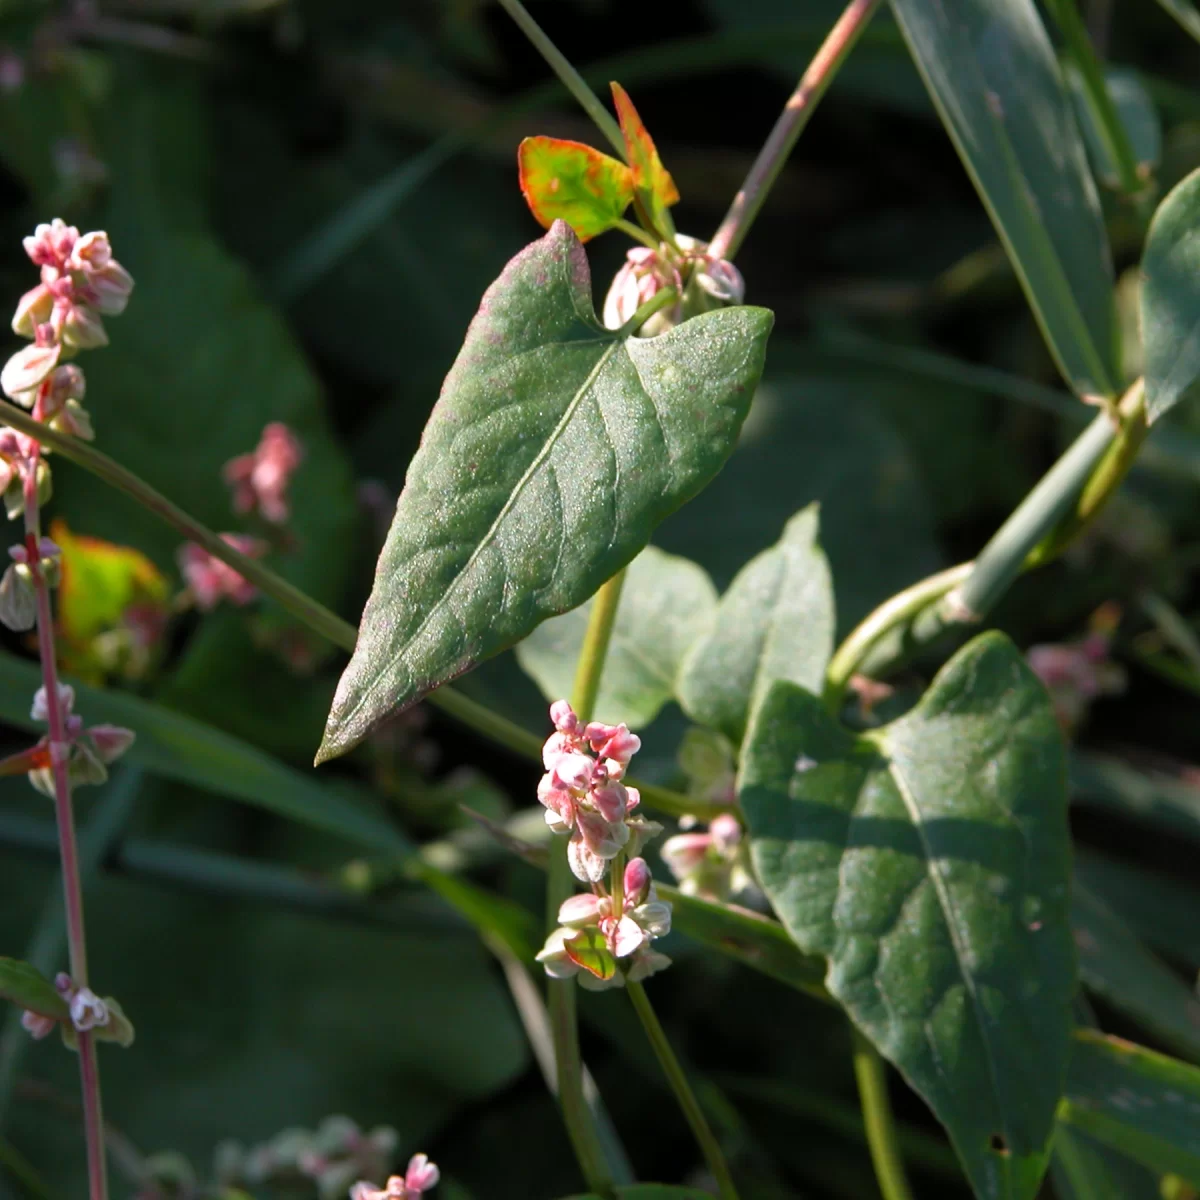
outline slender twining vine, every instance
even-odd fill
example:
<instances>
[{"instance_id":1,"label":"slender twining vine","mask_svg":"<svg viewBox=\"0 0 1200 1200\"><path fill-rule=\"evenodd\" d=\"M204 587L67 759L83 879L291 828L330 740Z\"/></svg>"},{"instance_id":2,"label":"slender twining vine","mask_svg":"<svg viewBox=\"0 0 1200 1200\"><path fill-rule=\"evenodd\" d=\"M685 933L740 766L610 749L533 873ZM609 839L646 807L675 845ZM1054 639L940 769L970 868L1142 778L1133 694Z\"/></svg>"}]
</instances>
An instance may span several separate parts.
<instances>
[{"instance_id":1,"label":"slender twining vine","mask_svg":"<svg viewBox=\"0 0 1200 1200\"><path fill-rule=\"evenodd\" d=\"M523 800L535 824L470 812L486 845L545 871L545 921L465 877L453 838L415 848L373 809L220 742L258 801L328 832L336 812L373 857L349 864L329 889L248 870L242 886L317 907L372 906L396 884L429 886L500 960L564 1123L589 1199L642 1195L583 1061L577 993L624 991L703 1162L706 1188L737 1200L748 1140L673 1045L651 999L672 961L658 943L679 933L842 1011L865 1144L883 1200L912 1200L913 1140L895 1120L888 1089L902 1077L944 1125L967 1183L979 1200L1033 1200L1052 1162L1077 1196L1114 1195L1094 1144L1154 1171L1163 1195L1200 1180L1193 1140L1146 1115L1170 1103L1200 1109L1200 1070L1099 1033L1077 995L1077 952L1092 955L1109 914L1072 884L1065 745L1092 700L1125 685L1111 658L1120 615L1101 607L1082 640L1019 651L1003 633L983 627L1019 579L1085 544L1160 418L1200 380L1200 174L1187 177L1160 204L1144 235L1139 375L1121 374L1110 254L1096 177L1140 220L1154 196L1153 181L1075 0L1046 4L1063 43L1061 61L1032 0L891 1L890 12L995 226L1055 362L1091 420L973 558L884 597L839 643L833 572L821 546L818 508L801 508L719 595L703 568L649 544L658 526L715 479L736 447L763 372L774 315L745 303L749 285L734 262L816 107L884 4L851 0L821 43L711 239L675 227L679 189L627 90L613 81L609 109L518 0L500 2L613 150L536 134L516 145L516 183L544 234L514 256L485 294L422 435L385 534L370 595L357 628L284 576L302 540L292 509L311 448L288 423L273 420L220 471L240 532L216 532L96 447L78 354L108 344L103 318L124 311L134 286L103 233L44 223L24 243L41 281L19 301L12 329L29 340L0 373L0 492L25 531L0 582L0 621L36 646L40 677L28 720L46 734L0 764L52 800L63 891L67 970L0 957L0 990L34 1040L56 1033L78 1054L90 1200L109 1196L97 1042L133 1043L133 1027L118 1001L92 989L73 793L142 745L124 726L83 721L96 695L62 678L138 680L163 653L170 621L241 609L254 638L300 671L319 659L309 633L348 654L315 762L355 752L384 795L421 778L396 773L396 745L420 740L420 700L543 770ZM307 1187L356 1200L415 1200L441 1183L441 1169L418 1152L398 1174L398 1133L337 1116L253 1146L223 1145L208 1188L173 1162L134 1165L141 1196L236 1197L252 1187ZM144 555L44 523L54 453L139 503L180 535L177 593ZM451 683L509 646L549 702L547 729L530 730ZM691 723L679 747L680 787L638 781L632 765L672 700ZM119 627L83 638L76 616L81 581L101 579L123 598ZM585 243L608 233L631 242L597 312ZM1141 608L1194 669L1196 636L1158 592L1144 588ZM148 766L170 772L173 741L157 730ZM904 704L887 681L907 667L922 687Z\"/></svg>"}]
</instances>

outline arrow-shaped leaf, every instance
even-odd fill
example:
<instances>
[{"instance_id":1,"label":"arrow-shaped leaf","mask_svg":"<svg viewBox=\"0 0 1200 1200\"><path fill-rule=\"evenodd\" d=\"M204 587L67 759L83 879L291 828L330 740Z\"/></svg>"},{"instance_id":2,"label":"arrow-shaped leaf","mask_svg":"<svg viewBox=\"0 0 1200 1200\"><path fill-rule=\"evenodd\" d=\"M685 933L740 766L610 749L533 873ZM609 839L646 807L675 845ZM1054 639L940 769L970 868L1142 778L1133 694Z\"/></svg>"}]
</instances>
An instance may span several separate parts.
<instances>
[{"instance_id":1,"label":"arrow-shaped leaf","mask_svg":"<svg viewBox=\"0 0 1200 1200\"><path fill-rule=\"evenodd\" d=\"M600 326L592 309L590 276L583 248L566 224L558 221L547 235L517 256L487 292L413 459L361 624L356 649L337 691L318 762L350 749L384 718L525 636L544 619L580 605L646 545L655 526L710 481L732 451L762 369L772 316L767 310L737 306L702 315L654 339L621 336Z\"/></svg>"},{"instance_id":2,"label":"arrow-shaped leaf","mask_svg":"<svg viewBox=\"0 0 1200 1200\"><path fill-rule=\"evenodd\" d=\"M945 667L917 707L892 725L857 736L838 724L812 695L789 683L776 683L751 723L744 751L740 791L759 877L783 923L803 951L828 957L827 988L886 1057L897 1066L945 1124L979 1198L1030 1200L1047 1165L1050 1138L1068 1056L1074 957L1068 910L1068 842L1064 748L1047 696L1012 644L1000 634L987 634L968 645Z\"/></svg>"}]
</instances>

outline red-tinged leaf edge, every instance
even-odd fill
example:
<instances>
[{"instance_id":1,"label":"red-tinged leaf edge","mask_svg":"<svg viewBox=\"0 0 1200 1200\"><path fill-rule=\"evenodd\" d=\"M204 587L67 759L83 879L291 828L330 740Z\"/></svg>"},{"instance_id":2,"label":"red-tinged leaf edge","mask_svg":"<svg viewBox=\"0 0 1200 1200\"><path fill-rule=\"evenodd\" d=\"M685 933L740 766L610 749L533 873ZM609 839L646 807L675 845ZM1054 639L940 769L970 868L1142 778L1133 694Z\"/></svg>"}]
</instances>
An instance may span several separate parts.
<instances>
[{"instance_id":1,"label":"red-tinged leaf edge","mask_svg":"<svg viewBox=\"0 0 1200 1200\"><path fill-rule=\"evenodd\" d=\"M583 243L612 228L633 200L633 173L625 164L583 143L544 136L526 137L518 146L518 168L521 191L533 215L548 230L556 219L565 220Z\"/></svg>"},{"instance_id":2,"label":"red-tinged leaf edge","mask_svg":"<svg viewBox=\"0 0 1200 1200\"><path fill-rule=\"evenodd\" d=\"M620 125L626 144L626 149L635 188L648 206L650 217L656 221L663 210L679 201L680 195L670 174L663 165L655 145L628 94L619 83L613 81L610 85Z\"/></svg>"}]
</instances>

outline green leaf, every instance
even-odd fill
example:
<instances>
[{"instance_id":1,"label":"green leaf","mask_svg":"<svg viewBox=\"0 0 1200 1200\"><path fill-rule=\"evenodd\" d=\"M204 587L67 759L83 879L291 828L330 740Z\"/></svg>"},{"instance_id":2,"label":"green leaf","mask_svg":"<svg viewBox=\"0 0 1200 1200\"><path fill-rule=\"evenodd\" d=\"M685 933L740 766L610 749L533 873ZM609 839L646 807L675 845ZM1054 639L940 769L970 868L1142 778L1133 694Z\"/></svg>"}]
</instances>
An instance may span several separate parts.
<instances>
[{"instance_id":1,"label":"green leaf","mask_svg":"<svg viewBox=\"0 0 1200 1200\"><path fill-rule=\"evenodd\" d=\"M1049 38L1032 0L957 0L952 4L913 0L892 0L893 11L931 95L1007 251L1062 374L1079 394L1113 395L1119 378L1112 264L1098 198L1083 145Z\"/></svg>"},{"instance_id":2,"label":"green leaf","mask_svg":"<svg viewBox=\"0 0 1200 1200\"><path fill-rule=\"evenodd\" d=\"M518 254L486 293L412 462L361 623L358 646L338 687L318 762L350 749L387 716L530 633L542 620L580 605L645 546L654 527L712 479L732 450L762 368L772 317L766 310L738 306L706 314L652 339L625 338L600 327L592 309L590 276L584 251L566 223L556 223L550 233Z\"/></svg>"},{"instance_id":3,"label":"green leaf","mask_svg":"<svg viewBox=\"0 0 1200 1200\"><path fill-rule=\"evenodd\" d=\"M595 707L596 719L611 723L623 721L633 729L648 725L674 694L677 675L685 653L708 628L717 606L717 593L707 573L694 562L649 546L629 564ZM543 623L516 647L516 659L550 701L569 695L591 608L591 600L573 611Z\"/></svg>"},{"instance_id":4,"label":"green leaf","mask_svg":"<svg viewBox=\"0 0 1200 1200\"><path fill-rule=\"evenodd\" d=\"M518 149L519 180L522 192L535 218L548 230L558 218L566 221L582 242L612 228L623 215L633 196L633 179L629 166L582 143L550 137L525 137Z\"/></svg>"},{"instance_id":5,"label":"green leaf","mask_svg":"<svg viewBox=\"0 0 1200 1200\"><path fill-rule=\"evenodd\" d=\"M754 718L744 748L740 792L759 878L781 919L802 951L829 958L826 987L887 1058L896 1065L946 1126L978 1196L1026 1200L1035 1193L1048 1161L1050 1135L1068 1054L1074 958L1067 906L1068 850L1064 748L1046 693L1009 640L994 632L975 639L945 666L915 709L890 725L856 737L837 723L813 696L789 683L777 683Z\"/></svg>"},{"instance_id":6,"label":"green leaf","mask_svg":"<svg viewBox=\"0 0 1200 1200\"><path fill-rule=\"evenodd\" d=\"M36 1014L58 1020L66 1020L69 1015L68 1007L49 980L39 971L28 963L12 958L0 957L0 997Z\"/></svg>"},{"instance_id":7,"label":"green leaf","mask_svg":"<svg viewBox=\"0 0 1200 1200\"><path fill-rule=\"evenodd\" d=\"M1185 177L1162 201L1151 222L1142 259L1141 315L1144 353L1147 417L1152 422L1172 408L1193 386L1200 374L1200 244L1195 235L1200 222L1200 169Z\"/></svg>"},{"instance_id":8,"label":"green leaf","mask_svg":"<svg viewBox=\"0 0 1200 1200\"><path fill-rule=\"evenodd\" d=\"M1190 0L1159 0L1161 7L1168 13L1189 33L1200 42L1200 14Z\"/></svg>"},{"instance_id":9,"label":"green leaf","mask_svg":"<svg viewBox=\"0 0 1200 1200\"><path fill-rule=\"evenodd\" d=\"M1140 177L1148 183L1161 158L1162 148L1162 127L1157 110L1143 83L1139 72L1125 68L1111 68L1104 72L1105 83L1117 115L1128 136ZM1089 154L1098 177L1108 187L1118 189L1121 183L1119 170L1109 151L1107 141L1098 127L1096 115L1087 100L1083 82L1077 69L1071 66L1066 69L1066 77Z\"/></svg>"},{"instance_id":10,"label":"green leaf","mask_svg":"<svg viewBox=\"0 0 1200 1200\"><path fill-rule=\"evenodd\" d=\"M570 961L600 980L608 980L613 978L617 969L617 962L609 948L605 937L598 928L592 926L581 929L574 935L564 940L563 949Z\"/></svg>"},{"instance_id":11,"label":"green leaf","mask_svg":"<svg viewBox=\"0 0 1200 1200\"><path fill-rule=\"evenodd\" d=\"M1072 925L1078 952L1080 977L1085 986L1179 1052L1200 1059L1200 1003L1181 979L1143 945L1134 933L1085 885L1076 878L1072 891Z\"/></svg>"},{"instance_id":12,"label":"green leaf","mask_svg":"<svg viewBox=\"0 0 1200 1200\"><path fill-rule=\"evenodd\" d=\"M695 722L720 731L740 745L747 723L773 683L783 679L818 694L833 647L835 620L833 589L828 562L818 542L819 509L812 504L789 521L778 543L753 558L739 573L720 602L712 631L693 646L684 664L677 687L682 708Z\"/></svg>"},{"instance_id":13,"label":"green leaf","mask_svg":"<svg viewBox=\"0 0 1200 1200\"><path fill-rule=\"evenodd\" d=\"M1099 1144L1078 1130L1060 1121L1055 1134L1052 1173L1056 1194L1062 1200L1161 1200L1158 1179L1137 1164Z\"/></svg>"},{"instance_id":14,"label":"green leaf","mask_svg":"<svg viewBox=\"0 0 1200 1200\"><path fill-rule=\"evenodd\" d=\"M1174 1172L1195 1185L1200 1185L1200 1069L1121 1039L1086 1030L1076 1031L1062 1115L1063 1121L1157 1172Z\"/></svg>"},{"instance_id":15,"label":"green leaf","mask_svg":"<svg viewBox=\"0 0 1200 1200\"><path fill-rule=\"evenodd\" d=\"M76 691L75 709L87 723L108 722L135 730L137 737L126 759L162 776L263 808L285 818L378 851L408 849L408 842L386 819L304 773L283 764L237 738L151 702L121 692L103 691L70 680ZM0 651L0 719L31 733L43 733L42 723L31 720L28 702L41 681L37 665Z\"/></svg>"}]
</instances>

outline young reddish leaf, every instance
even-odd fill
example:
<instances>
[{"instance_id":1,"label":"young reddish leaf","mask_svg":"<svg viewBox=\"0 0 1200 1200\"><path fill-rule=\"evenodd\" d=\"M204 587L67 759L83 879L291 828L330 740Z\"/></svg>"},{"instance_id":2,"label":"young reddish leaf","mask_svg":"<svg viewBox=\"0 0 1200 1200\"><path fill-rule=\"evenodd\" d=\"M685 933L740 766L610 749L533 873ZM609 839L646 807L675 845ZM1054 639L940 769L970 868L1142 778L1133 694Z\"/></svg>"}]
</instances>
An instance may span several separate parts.
<instances>
[{"instance_id":1,"label":"young reddish leaf","mask_svg":"<svg viewBox=\"0 0 1200 1200\"><path fill-rule=\"evenodd\" d=\"M633 184L648 215L657 226L666 207L677 203L680 197L673 179L662 163L655 145L631 100L619 83L611 82L611 87L632 173Z\"/></svg>"},{"instance_id":2,"label":"young reddish leaf","mask_svg":"<svg viewBox=\"0 0 1200 1200\"><path fill-rule=\"evenodd\" d=\"M576 935L564 941L563 945L568 958L577 966L601 980L610 980L616 973L616 960L609 948L603 935L597 927L591 926L580 930Z\"/></svg>"},{"instance_id":3,"label":"young reddish leaf","mask_svg":"<svg viewBox=\"0 0 1200 1200\"><path fill-rule=\"evenodd\" d=\"M630 203L633 195L633 176L628 166L582 143L538 135L524 139L519 146L518 157L520 186L533 215L545 227L549 229L555 219L565 220L582 242L613 227Z\"/></svg>"}]
</instances>

